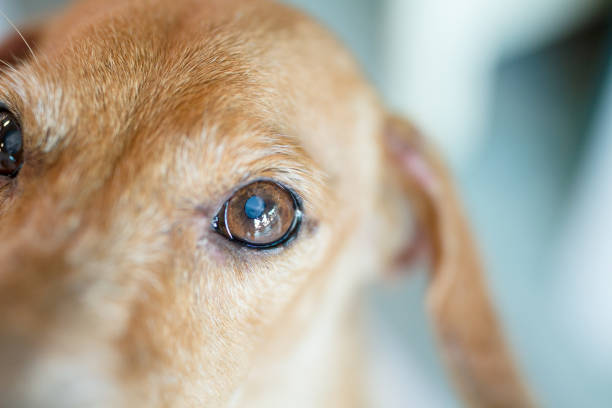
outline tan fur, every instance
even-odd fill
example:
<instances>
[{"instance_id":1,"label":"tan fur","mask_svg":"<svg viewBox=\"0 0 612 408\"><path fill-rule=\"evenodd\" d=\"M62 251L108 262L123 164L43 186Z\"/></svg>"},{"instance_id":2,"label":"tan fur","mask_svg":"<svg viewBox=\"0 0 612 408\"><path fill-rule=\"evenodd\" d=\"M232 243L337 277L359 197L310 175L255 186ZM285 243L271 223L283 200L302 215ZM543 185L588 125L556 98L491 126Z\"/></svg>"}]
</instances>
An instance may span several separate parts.
<instances>
[{"instance_id":1,"label":"tan fur","mask_svg":"<svg viewBox=\"0 0 612 408\"><path fill-rule=\"evenodd\" d=\"M17 180L1 180L0 247L0 400L1 406L50 407L356 407L362 403L355 324L359 289L376 274L392 266L394 257L409 245L409 196L433 238L436 271L430 299L443 344L467 398L476 406L524 406L528 404L507 357L488 302L471 240L449 186L448 178L428 152L417 150L445 193L431 196L393 158L397 149L384 150L387 115L349 54L326 32L294 10L263 0L167 0L105 1L89 0L46 22L33 33L36 56L6 70L0 80L0 100L21 118L25 141L26 163ZM259 178L272 178L292 187L304 200L305 221L297 239L285 247L260 252L238 247L211 231L210 220L236 187ZM475 295L468 298L457 293L464 290Z\"/></svg>"}]
</instances>

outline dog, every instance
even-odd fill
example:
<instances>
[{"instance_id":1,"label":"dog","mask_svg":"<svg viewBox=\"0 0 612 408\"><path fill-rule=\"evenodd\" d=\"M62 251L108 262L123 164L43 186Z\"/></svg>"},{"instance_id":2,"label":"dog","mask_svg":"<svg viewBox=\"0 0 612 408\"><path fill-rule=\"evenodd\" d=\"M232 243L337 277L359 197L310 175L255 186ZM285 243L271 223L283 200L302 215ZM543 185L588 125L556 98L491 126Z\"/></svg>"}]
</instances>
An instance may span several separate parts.
<instances>
[{"instance_id":1,"label":"dog","mask_svg":"<svg viewBox=\"0 0 612 408\"><path fill-rule=\"evenodd\" d=\"M428 302L442 353L467 404L480 407L528 407L533 403L514 366L491 306L477 252L450 177L434 150L407 120L389 114L351 56L333 36L296 10L265 0L83 0L57 16L27 27L4 43L0 51L5 66L0 81L0 252L0 406L15 407L355 407L365 405L357 326L360 289L377 276L407 267L419 240L428 251L432 270Z\"/></svg>"}]
</instances>

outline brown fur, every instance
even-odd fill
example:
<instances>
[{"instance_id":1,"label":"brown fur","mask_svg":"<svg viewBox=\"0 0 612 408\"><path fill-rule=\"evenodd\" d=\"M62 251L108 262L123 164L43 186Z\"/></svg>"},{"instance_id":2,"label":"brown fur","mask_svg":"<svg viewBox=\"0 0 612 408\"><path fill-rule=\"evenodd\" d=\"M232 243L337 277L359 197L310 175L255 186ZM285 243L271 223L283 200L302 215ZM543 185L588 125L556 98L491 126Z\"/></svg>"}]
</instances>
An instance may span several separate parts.
<instances>
[{"instance_id":1,"label":"brown fur","mask_svg":"<svg viewBox=\"0 0 612 408\"><path fill-rule=\"evenodd\" d=\"M329 34L296 11L264 0L177 0L97 1L84 1L31 32L36 54L11 69L0 78L0 100L21 118L25 141L26 163L17 180L1 180L0 317L0 405L33 407L135 407L215 407L355 407L363 403L359 385L354 316L359 290L376 272L385 271L410 244L411 202L433 241L435 267L430 304L443 346L466 398L476 406L525 406L529 405L506 354L487 297L478 262L449 179L439 163L404 124L390 119L349 55ZM259 178L272 178L292 187L304 200L305 221L298 237L286 247L260 252L239 247L211 231L210 220L236 186ZM403 164L410 150L432 176L424 181Z\"/></svg>"}]
</instances>

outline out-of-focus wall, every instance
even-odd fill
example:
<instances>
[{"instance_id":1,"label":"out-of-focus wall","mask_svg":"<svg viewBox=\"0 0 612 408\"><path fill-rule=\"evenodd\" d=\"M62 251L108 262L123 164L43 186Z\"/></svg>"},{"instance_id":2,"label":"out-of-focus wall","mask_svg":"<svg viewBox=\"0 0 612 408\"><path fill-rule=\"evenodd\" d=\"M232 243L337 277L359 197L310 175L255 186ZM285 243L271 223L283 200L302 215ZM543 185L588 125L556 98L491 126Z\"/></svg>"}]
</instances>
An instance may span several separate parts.
<instances>
[{"instance_id":1,"label":"out-of-focus wall","mask_svg":"<svg viewBox=\"0 0 612 408\"><path fill-rule=\"evenodd\" d=\"M429 136L438 142L455 168L466 165L472 156L482 145L487 132L488 118L491 112L496 67L500 59L534 49L582 24L600 11L605 4L606 0L516 0L512 1L464 0L450 2L445 0L388 0L384 8L381 45L384 49L383 70L385 79L383 87L388 100L393 107L416 119Z\"/></svg>"},{"instance_id":2,"label":"out-of-focus wall","mask_svg":"<svg viewBox=\"0 0 612 408\"><path fill-rule=\"evenodd\" d=\"M13 21L17 23L32 17L33 16L41 16L47 11L60 7L69 0L0 0L0 9ZM7 30L10 26L3 20L0 24L3 30Z\"/></svg>"},{"instance_id":3,"label":"out-of-focus wall","mask_svg":"<svg viewBox=\"0 0 612 408\"><path fill-rule=\"evenodd\" d=\"M553 283L551 303L559 306L553 317L559 327L564 327L567 334L566 346L574 360L573 368L591 385L597 385L599 389L590 388L586 392L600 397L592 399L592 405L612 406L612 304L612 219L610 213L612 203L612 68L606 75L606 83L596 113L593 129L593 139L585 155L589 160L584 162L580 169L578 178L582 182L576 185L570 201L568 220L564 226L553 267L558 271L558 279Z\"/></svg>"}]
</instances>

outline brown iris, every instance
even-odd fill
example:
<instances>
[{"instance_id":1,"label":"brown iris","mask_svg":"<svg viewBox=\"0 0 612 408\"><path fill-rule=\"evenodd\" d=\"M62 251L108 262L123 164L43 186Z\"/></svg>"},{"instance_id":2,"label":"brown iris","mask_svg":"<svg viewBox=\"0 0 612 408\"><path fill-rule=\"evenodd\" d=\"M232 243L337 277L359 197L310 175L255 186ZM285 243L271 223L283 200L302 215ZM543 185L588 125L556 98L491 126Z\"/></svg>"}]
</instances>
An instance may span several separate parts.
<instances>
[{"instance_id":1,"label":"brown iris","mask_svg":"<svg viewBox=\"0 0 612 408\"><path fill-rule=\"evenodd\" d=\"M301 213L298 200L292 192L283 186L273 181L264 180L254 182L236 191L233 195L224 205L213 221L213 228L222 235L231 240L253 248L270 248L283 244L293 237L299 226L301 219Z\"/></svg>"}]
</instances>

